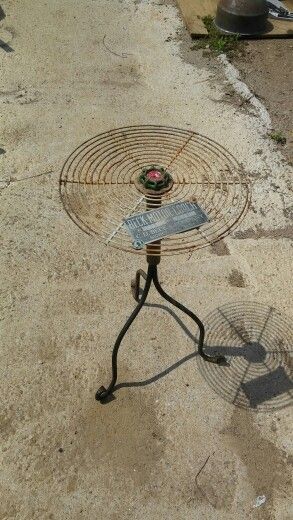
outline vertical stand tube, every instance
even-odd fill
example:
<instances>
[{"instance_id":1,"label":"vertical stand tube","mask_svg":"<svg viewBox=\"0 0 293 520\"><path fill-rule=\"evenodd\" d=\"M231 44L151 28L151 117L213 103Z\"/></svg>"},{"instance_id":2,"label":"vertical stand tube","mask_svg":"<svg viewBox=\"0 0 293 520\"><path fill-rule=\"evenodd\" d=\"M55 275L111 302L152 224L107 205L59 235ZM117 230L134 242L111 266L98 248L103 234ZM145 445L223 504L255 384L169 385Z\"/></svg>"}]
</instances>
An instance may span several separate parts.
<instances>
[{"instance_id":1,"label":"vertical stand tube","mask_svg":"<svg viewBox=\"0 0 293 520\"><path fill-rule=\"evenodd\" d=\"M161 255L161 239L150 244L147 244L146 247L147 260L148 264L154 265L158 265L160 263ZM161 194L156 197L146 195L146 207L147 211L152 210L150 209L155 209L161 206Z\"/></svg>"}]
</instances>

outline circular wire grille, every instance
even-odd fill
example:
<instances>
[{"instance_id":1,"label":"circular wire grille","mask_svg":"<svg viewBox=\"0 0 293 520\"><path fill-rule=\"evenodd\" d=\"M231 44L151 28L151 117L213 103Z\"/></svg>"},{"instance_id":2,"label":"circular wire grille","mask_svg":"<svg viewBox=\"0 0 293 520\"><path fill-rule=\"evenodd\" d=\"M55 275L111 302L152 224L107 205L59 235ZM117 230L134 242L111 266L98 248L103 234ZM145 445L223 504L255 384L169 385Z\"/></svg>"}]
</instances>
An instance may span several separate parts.
<instances>
[{"instance_id":1,"label":"circular wire grille","mask_svg":"<svg viewBox=\"0 0 293 520\"><path fill-rule=\"evenodd\" d=\"M84 231L90 234L95 234L105 243L126 251L145 254L145 249L135 251L131 244L132 240L122 224L125 217L146 211L146 196L137 189L136 181L143 167L152 164L157 164L167 169L171 174L174 182L170 191L162 195L161 204L190 200L198 203L209 215L210 222L197 229L171 236L162 240L161 246L152 244L152 253L165 255L191 251L210 245L231 232L247 211L249 200L249 187L235 158L226 150L211 139L191 131L168 127L147 125L127 127L109 131L92 138L81 145L69 156L62 169L60 180L60 192L65 209L74 222ZM147 199L155 206L159 196L155 194Z\"/></svg>"}]
</instances>

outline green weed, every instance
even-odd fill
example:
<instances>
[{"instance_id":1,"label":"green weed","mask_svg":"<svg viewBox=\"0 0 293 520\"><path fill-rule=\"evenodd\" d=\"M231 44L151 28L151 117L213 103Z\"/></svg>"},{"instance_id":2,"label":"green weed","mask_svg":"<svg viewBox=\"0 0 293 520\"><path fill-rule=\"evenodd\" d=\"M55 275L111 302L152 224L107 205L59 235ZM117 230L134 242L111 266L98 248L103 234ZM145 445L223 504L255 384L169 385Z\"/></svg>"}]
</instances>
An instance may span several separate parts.
<instances>
[{"instance_id":1,"label":"green weed","mask_svg":"<svg viewBox=\"0 0 293 520\"><path fill-rule=\"evenodd\" d=\"M194 49L205 48L209 48L211 52L215 54L219 54L223 53L230 54L235 53L239 48L239 35L224 35L218 30L214 24L214 18L211 16L207 16L202 18L202 20L207 30L207 35L200 41L195 44Z\"/></svg>"},{"instance_id":2,"label":"green weed","mask_svg":"<svg viewBox=\"0 0 293 520\"><path fill-rule=\"evenodd\" d=\"M283 131L275 131L270 134L271 139L275 141L278 144L285 145L286 143L286 138L282 132Z\"/></svg>"}]
</instances>

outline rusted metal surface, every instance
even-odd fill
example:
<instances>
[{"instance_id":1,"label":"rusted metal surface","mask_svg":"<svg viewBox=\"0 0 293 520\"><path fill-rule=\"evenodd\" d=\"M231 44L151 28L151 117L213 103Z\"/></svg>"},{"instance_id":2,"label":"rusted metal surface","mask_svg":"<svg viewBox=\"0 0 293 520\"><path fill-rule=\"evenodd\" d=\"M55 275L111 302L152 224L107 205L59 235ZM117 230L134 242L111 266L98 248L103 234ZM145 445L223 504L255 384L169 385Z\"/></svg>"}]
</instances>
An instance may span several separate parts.
<instances>
[{"instance_id":1,"label":"rusted metal surface","mask_svg":"<svg viewBox=\"0 0 293 520\"><path fill-rule=\"evenodd\" d=\"M154 207L177 201L194 200L208 213L211 222L206 225L204 232L196 229L166 238L159 244L148 245L148 252L151 256L184 253L205 247L221 239L234 229L245 214L249 205L250 191L248 182L234 157L220 145L206 137L191 131L171 127L146 125L127 127L106 132L90 139L77 148L68 158L62 170L60 180L60 192L65 209L74 222L86 233L95 235L105 243L126 251L142 255L146 254L146 249L134 250L131 244L131 238L123 227L123 220L128 216L146 211L147 207ZM136 180L143 167L150 164L160 164L172 174L173 184L170 190L164 193L143 193L138 190Z\"/></svg>"},{"instance_id":2,"label":"rusted metal surface","mask_svg":"<svg viewBox=\"0 0 293 520\"><path fill-rule=\"evenodd\" d=\"M147 262L150 264L157 265L160 263L161 253L161 239L150 244L147 244L146 247ZM163 188L157 195L157 198L154 204L153 199L149 196L149 192L146 196L146 211L161 207L162 201L162 196L166 193ZM173 186L173 179L172 184Z\"/></svg>"}]
</instances>

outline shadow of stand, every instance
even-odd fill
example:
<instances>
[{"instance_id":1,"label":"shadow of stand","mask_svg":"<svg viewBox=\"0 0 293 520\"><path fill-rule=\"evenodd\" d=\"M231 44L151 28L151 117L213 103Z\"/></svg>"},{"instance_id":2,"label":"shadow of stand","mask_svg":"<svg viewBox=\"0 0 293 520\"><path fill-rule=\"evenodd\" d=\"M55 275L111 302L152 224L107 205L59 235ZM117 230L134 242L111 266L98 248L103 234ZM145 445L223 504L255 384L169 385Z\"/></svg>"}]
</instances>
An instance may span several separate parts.
<instances>
[{"instance_id":1,"label":"shadow of stand","mask_svg":"<svg viewBox=\"0 0 293 520\"><path fill-rule=\"evenodd\" d=\"M254 302L237 302L222 306L214 311L207 317L205 322L207 327L206 344L211 345L206 347L207 354L212 354L214 350L228 357L230 366L229 371L223 371L220 366L216 371L214 367L207 367L203 360L198 359L199 371L215 392L227 401L237 406L245 408L251 408L258 411L268 411L285 407L292 403L293 393L292 370L292 361L291 357L293 341L292 329L289 318L285 320L277 310L269 306Z\"/></svg>"},{"instance_id":2,"label":"shadow of stand","mask_svg":"<svg viewBox=\"0 0 293 520\"><path fill-rule=\"evenodd\" d=\"M14 52L14 50L10 45L6 43L2 40L0 38L0 48L2 48L5 52L9 53Z\"/></svg>"},{"instance_id":3,"label":"shadow of stand","mask_svg":"<svg viewBox=\"0 0 293 520\"><path fill-rule=\"evenodd\" d=\"M0 40L0 48L2 48L5 52L10 53L10 52L14 52L14 50L9 44L5 42L1 39ZM0 21L3 20L6 16L4 11L2 7L0 5Z\"/></svg>"},{"instance_id":4,"label":"shadow of stand","mask_svg":"<svg viewBox=\"0 0 293 520\"><path fill-rule=\"evenodd\" d=\"M115 389L147 386L166 376L183 364L197 356L200 373L217 394L229 402L237 406L263 411L285 407L291 404L293 395L293 385L290 369L290 357L292 341L292 333L288 320L284 320L278 312L271 307L252 302L238 302L218 308L205 319L206 333L205 349L208 354L220 354L229 358L229 365L223 366L211 364L203 360L196 351L185 356L159 373L143 381L121 382L116 385ZM196 343L196 338L172 309L164 305L147 303L146 306L166 311L173 317L186 335ZM272 330L276 336L272 335Z\"/></svg>"},{"instance_id":5,"label":"shadow of stand","mask_svg":"<svg viewBox=\"0 0 293 520\"><path fill-rule=\"evenodd\" d=\"M4 11L1 5L0 8L0 21L2 21L6 16Z\"/></svg>"}]
</instances>

